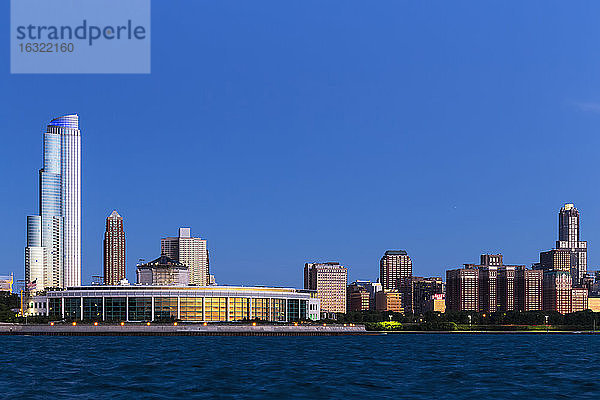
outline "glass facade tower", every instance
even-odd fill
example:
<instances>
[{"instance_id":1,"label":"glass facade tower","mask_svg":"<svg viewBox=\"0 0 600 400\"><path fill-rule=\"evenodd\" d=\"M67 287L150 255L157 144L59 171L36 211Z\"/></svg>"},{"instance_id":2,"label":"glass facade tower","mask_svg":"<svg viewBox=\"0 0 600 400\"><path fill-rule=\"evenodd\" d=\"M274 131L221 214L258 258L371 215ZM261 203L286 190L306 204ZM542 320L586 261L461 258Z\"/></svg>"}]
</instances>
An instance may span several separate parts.
<instances>
[{"instance_id":1,"label":"glass facade tower","mask_svg":"<svg viewBox=\"0 0 600 400\"><path fill-rule=\"evenodd\" d=\"M43 137L43 166L39 173L39 215L27 217L27 246L25 252L25 273L27 282L30 287L40 290L47 288L60 288L70 286L77 286L81 284L81 236L80 232L81 214L81 177L80 172L81 156L80 151L81 139L78 119L78 115L68 115L51 120Z\"/></svg>"}]
</instances>

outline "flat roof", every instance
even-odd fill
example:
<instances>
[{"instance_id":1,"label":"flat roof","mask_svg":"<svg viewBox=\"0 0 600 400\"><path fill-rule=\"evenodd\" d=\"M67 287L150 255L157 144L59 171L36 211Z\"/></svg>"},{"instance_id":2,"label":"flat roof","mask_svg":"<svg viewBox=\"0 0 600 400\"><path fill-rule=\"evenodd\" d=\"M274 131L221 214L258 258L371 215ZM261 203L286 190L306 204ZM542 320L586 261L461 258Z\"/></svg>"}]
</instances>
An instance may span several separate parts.
<instances>
[{"instance_id":1,"label":"flat roof","mask_svg":"<svg viewBox=\"0 0 600 400\"><path fill-rule=\"evenodd\" d=\"M177 286L129 285L90 285L86 286L69 287L64 290L50 290L46 293L48 297L97 296L178 296L183 297L187 296L196 297L235 297L239 296L256 297L300 297L311 296L317 292L313 290L276 287L256 287L234 286Z\"/></svg>"}]
</instances>

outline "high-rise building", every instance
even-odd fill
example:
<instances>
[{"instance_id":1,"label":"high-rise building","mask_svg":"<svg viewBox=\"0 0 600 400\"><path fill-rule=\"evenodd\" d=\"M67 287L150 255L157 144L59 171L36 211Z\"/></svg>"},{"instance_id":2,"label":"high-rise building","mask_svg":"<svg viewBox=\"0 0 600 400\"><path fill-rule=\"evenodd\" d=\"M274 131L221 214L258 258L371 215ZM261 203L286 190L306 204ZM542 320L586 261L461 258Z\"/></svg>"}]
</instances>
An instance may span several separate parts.
<instances>
[{"instance_id":1,"label":"high-rise building","mask_svg":"<svg viewBox=\"0 0 600 400\"><path fill-rule=\"evenodd\" d=\"M396 290L390 290L386 291L384 290L376 293L376 311L389 311L401 313L404 313L405 311L402 301L403 298L402 293Z\"/></svg>"},{"instance_id":2,"label":"high-rise building","mask_svg":"<svg viewBox=\"0 0 600 400\"><path fill-rule=\"evenodd\" d=\"M190 285L207 286L210 284L209 262L209 255L207 247L207 241L201 238L191 237L191 228L179 228L179 232L178 237L169 237L161 239L161 253L189 267L190 281Z\"/></svg>"},{"instance_id":3,"label":"high-rise building","mask_svg":"<svg viewBox=\"0 0 600 400\"><path fill-rule=\"evenodd\" d=\"M516 283L515 288L515 306L518 311L538 311L543 309L543 270L529 270L524 267L517 268L515 272Z\"/></svg>"},{"instance_id":4,"label":"high-rise building","mask_svg":"<svg viewBox=\"0 0 600 400\"><path fill-rule=\"evenodd\" d=\"M371 304L369 291L365 287L354 282L347 286L347 312L356 311L362 311L369 310Z\"/></svg>"},{"instance_id":5,"label":"high-rise building","mask_svg":"<svg viewBox=\"0 0 600 400\"><path fill-rule=\"evenodd\" d=\"M464 268L447 271L446 298L446 303L448 310L457 311L474 311L483 312L506 311L538 311L543 309L543 270L529 270L523 265L510 265L490 266L466 264Z\"/></svg>"},{"instance_id":6,"label":"high-rise building","mask_svg":"<svg viewBox=\"0 0 600 400\"><path fill-rule=\"evenodd\" d=\"M565 249L554 249L549 251L543 252L540 253L540 262L534 265L533 269L540 269L545 271L549 271L553 270L571 272L571 262L572 258L569 250Z\"/></svg>"},{"instance_id":7,"label":"high-rise building","mask_svg":"<svg viewBox=\"0 0 600 400\"><path fill-rule=\"evenodd\" d=\"M566 249L569 251L571 260L570 259L572 281L574 285L581 285L584 277L587 271L587 241L580 241L580 218L579 211L575 208L573 204L565 204L561 209L559 213L559 237L555 247L558 249Z\"/></svg>"},{"instance_id":8,"label":"high-rise building","mask_svg":"<svg viewBox=\"0 0 600 400\"><path fill-rule=\"evenodd\" d=\"M486 312L491 313L497 311L497 302L498 298L497 287L498 266L481 266L478 268L479 300L478 308L480 312Z\"/></svg>"},{"instance_id":9,"label":"high-rise building","mask_svg":"<svg viewBox=\"0 0 600 400\"><path fill-rule=\"evenodd\" d=\"M479 304L479 271L475 268L466 267L463 268L446 271L446 306L448 311L479 311L478 302Z\"/></svg>"},{"instance_id":10,"label":"high-rise building","mask_svg":"<svg viewBox=\"0 0 600 400\"><path fill-rule=\"evenodd\" d=\"M143 285L172 286L187 286L189 283L189 268L185 265L170 258L163 254L158 258L145 264L138 265L136 271L137 279L137 283Z\"/></svg>"},{"instance_id":11,"label":"high-rise building","mask_svg":"<svg viewBox=\"0 0 600 400\"><path fill-rule=\"evenodd\" d=\"M571 312L575 312L582 311L589 309L588 300L588 290L584 288L572 288L571 293Z\"/></svg>"},{"instance_id":12,"label":"high-rise building","mask_svg":"<svg viewBox=\"0 0 600 400\"><path fill-rule=\"evenodd\" d=\"M369 305L369 309L375 310L375 299L376 293L382 290L382 285L378 282L373 282L369 280L357 280L353 282L348 286L360 286L367 290L369 294L369 298L370 302Z\"/></svg>"},{"instance_id":13,"label":"high-rise building","mask_svg":"<svg viewBox=\"0 0 600 400\"><path fill-rule=\"evenodd\" d=\"M446 302L449 310L460 311L476 311L490 313L498 311L505 311L524 310L529 311L542 309L542 271L528 271L524 265L504 265L502 254L485 254L480 257L481 265L471 264L464 264L464 268L447 271Z\"/></svg>"},{"instance_id":14,"label":"high-rise building","mask_svg":"<svg viewBox=\"0 0 600 400\"><path fill-rule=\"evenodd\" d=\"M412 261L405 250L387 250L380 261L380 282L382 285L383 290L399 290L403 283L403 279L412 277Z\"/></svg>"},{"instance_id":15,"label":"high-rise building","mask_svg":"<svg viewBox=\"0 0 600 400\"><path fill-rule=\"evenodd\" d=\"M441 277L411 277L413 294L412 298L413 302L413 313L423 313L431 309L431 303L435 296L439 294L443 294L445 290L443 280Z\"/></svg>"},{"instance_id":16,"label":"high-rise building","mask_svg":"<svg viewBox=\"0 0 600 400\"><path fill-rule=\"evenodd\" d=\"M123 225L123 219L115 209L106 219L106 228L104 238L104 284L109 285L116 285L126 277L125 244L125 235Z\"/></svg>"},{"instance_id":17,"label":"high-rise building","mask_svg":"<svg viewBox=\"0 0 600 400\"><path fill-rule=\"evenodd\" d=\"M497 272L497 307L498 311L514 311L516 308L516 293L515 289L516 269L521 266L503 265L499 265Z\"/></svg>"},{"instance_id":18,"label":"high-rise building","mask_svg":"<svg viewBox=\"0 0 600 400\"><path fill-rule=\"evenodd\" d=\"M27 245L25 251L25 274L27 286L36 290L77 286L81 285L81 235L80 231L81 215L81 179L80 170L81 156L80 149L81 145L78 115L67 115L52 120L43 136L43 166L39 173L39 214L27 217Z\"/></svg>"},{"instance_id":19,"label":"high-rise building","mask_svg":"<svg viewBox=\"0 0 600 400\"><path fill-rule=\"evenodd\" d=\"M346 307L347 271L347 268L336 262L328 262L324 263L306 263L304 269L304 289L315 290L320 301L320 307L321 311L331 313L346 313Z\"/></svg>"},{"instance_id":20,"label":"high-rise building","mask_svg":"<svg viewBox=\"0 0 600 400\"><path fill-rule=\"evenodd\" d=\"M543 273L542 297L543 301L543 310L550 311L556 311L563 314L587 309L588 293L589 288L583 287L586 271L579 282L575 282L579 275L581 264L573 266L573 262L577 263L586 258L581 256L585 252L579 252L567 247L563 247L540 253L540 262L534 265L535 272ZM572 214L572 220L560 224L561 237L566 238L577 239L578 214ZM561 220L568 218L562 215L561 209ZM566 204L567 211L571 210Z\"/></svg>"},{"instance_id":21,"label":"high-rise building","mask_svg":"<svg viewBox=\"0 0 600 400\"><path fill-rule=\"evenodd\" d=\"M570 313L571 311L572 293L572 282L570 272L562 270L551 270L549 271L544 271L543 278L543 309L547 311L556 311L563 314Z\"/></svg>"}]
</instances>

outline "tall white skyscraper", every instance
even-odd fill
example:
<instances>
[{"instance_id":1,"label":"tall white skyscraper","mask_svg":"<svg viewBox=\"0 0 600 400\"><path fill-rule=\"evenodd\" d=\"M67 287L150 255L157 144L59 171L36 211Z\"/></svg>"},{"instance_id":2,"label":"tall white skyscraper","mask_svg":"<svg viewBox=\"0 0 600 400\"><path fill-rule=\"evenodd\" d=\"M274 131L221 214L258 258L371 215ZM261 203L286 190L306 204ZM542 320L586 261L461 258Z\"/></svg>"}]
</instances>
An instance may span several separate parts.
<instances>
[{"instance_id":1,"label":"tall white skyscraper","mask_svg":"<svg viewBox=\"0 0 600 400\"><path fill-rule=\"evenodd\" d=\"M209 260L206 239L191 237L190 228L180 228L178 237L169 237L161 239L161 253L187 266L190 274L189 283L195 285L202 286L206 286L210 284L209 271Z\"/></svg>"},{"instance_id":2,"label":"tall white skyscraper","mask_svg":"<svg viewBox=\"0 0 600 400\"><path fill-rule=\"evenodd\" d=\"M39 173L39 215L27 217L27 246L25 250L25 274L28 285L39 291L46 288L76 286L81 285L81 176L80 172L81 158L80 149L81 145L78 115L67 115L52 120L43 136L43 166Z\"/></svg>"}]
</instances>

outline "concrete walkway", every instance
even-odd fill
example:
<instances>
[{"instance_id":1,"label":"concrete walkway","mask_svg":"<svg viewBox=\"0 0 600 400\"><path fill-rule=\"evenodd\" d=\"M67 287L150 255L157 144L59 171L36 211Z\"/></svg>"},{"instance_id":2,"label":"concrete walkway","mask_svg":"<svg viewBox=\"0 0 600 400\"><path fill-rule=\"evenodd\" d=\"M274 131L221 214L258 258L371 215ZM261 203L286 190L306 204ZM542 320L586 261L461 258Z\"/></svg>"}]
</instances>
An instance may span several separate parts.
<instances>
[{"instance_id":1,"label":"concrete walkway","mask_svg":"<svg viewBox=\"0 0 600 400\"><path fill-rule=\"evenodd\" d=\"M68 324L42 325L4 324L0 325L0 335L51 335L74 336L101 335L168 336L293 336L353 335L369 334L362 325L349 326L337 325L302 325L298 326L288 325L242 325L194 324L186 324L178 323L177 325L171 324L141 324L107 325L103 324L96 326L88 324L79 324L75 326Z\"/></svg>"}]
</instances>

